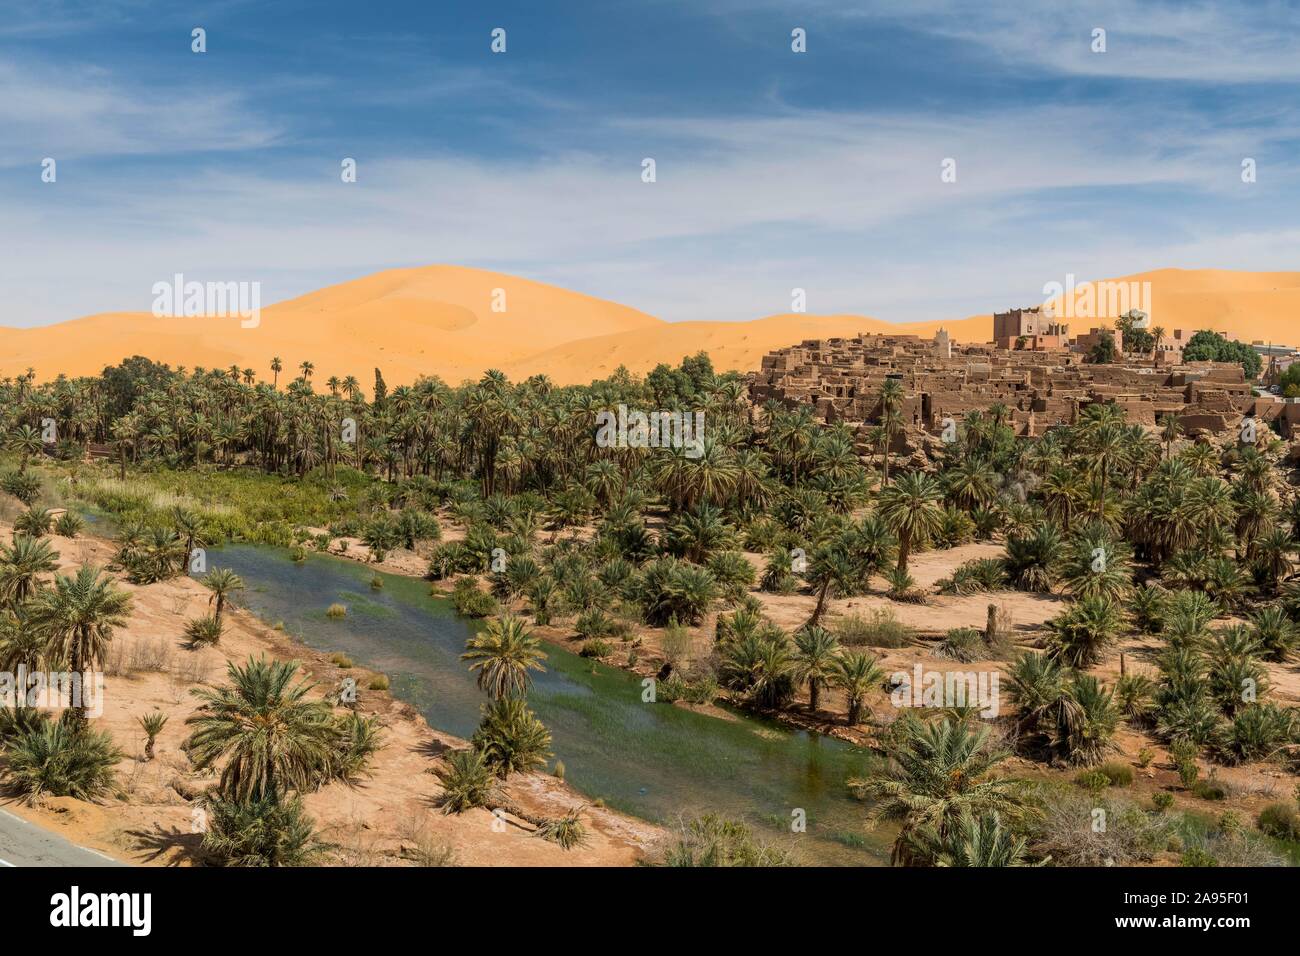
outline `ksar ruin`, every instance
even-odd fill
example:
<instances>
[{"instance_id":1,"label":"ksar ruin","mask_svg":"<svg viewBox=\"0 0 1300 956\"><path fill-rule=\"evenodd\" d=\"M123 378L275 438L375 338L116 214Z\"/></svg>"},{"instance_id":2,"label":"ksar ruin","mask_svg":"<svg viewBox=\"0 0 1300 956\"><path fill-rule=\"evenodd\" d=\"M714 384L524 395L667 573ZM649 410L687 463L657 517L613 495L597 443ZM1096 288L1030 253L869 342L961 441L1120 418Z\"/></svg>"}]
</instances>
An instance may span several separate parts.
<instances>
[{"instance_id":1,"label":"ksar ruin","mask_svg":"<svg viewBox=\"0 0 1300 956\"><path fill-rule=\"evenodd\" d=\"M1113 363L1091 364L1086 355L1103 330L1093 329L1070 340L1067 327L1026 309L995 315L995 343L957 344L941 329L931 340L915 335L862 334L856 337L810 340L766 354L760 370L749 375L751 397L757 405L774 399L790 406L811 405L820 420L865 425L880 419L882 386L888 378L900 381L904 395L900 408L904 427L896 439L895 452L910 453L929 436L938 436L949 419L959 423L967 413L986 410L999 402L1007 408L1006 420L1021 436L1036 437L1053 427L1075 423L1083 406L1109 402L1123 407L1128 421L1154 428L1172 415L1188 437L1221 434L1250 414L1289 437L1300 418L1300 404L1256 392L1238 363L1182 362L1181 350L1187 334L1176 329L1171 346L1144 357L1118 352Z\"/></svg>"}]
</instances>

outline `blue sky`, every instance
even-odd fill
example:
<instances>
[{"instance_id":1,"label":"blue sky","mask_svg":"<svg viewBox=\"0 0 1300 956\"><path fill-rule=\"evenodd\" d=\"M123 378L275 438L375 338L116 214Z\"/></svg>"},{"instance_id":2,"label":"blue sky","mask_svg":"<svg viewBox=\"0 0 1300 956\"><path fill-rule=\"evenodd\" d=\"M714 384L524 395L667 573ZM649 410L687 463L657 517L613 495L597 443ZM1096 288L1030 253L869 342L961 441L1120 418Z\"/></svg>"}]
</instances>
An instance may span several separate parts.
<instances>
[{"instance_id":1,"label":"blue sky","mask_svg":"<svg viewBox=\"0 0 1300 956\"><path fill-rule=\"evenodd\" d=\"M386 268L444 262L516 273L633 305L666 319L748 319L789 309L791 288L806 288L809 312L858 312L898 321L953 318L1039 299L1045 282L1114 276L1158 267L1300 269L1300 11L1294 3L1057 3L1038 11L1019 3L936 0L860 4L842 0L545 3L219 0L198 4L113 0L0 3L0 325L35 325L99 311L149 309L152 284L180 271L195 279L261 281L265 303ZM358 160L358 183L339 181L344 156ZM192 28L207 30L207 53L190 52ZM41 183L42 158L57 160L57 183ZM807 53L792 53L790 31L807 30ZM641 182L642 158L656 159L657 183ZM505 28L507 52L492 54L490 31ZM955 158L957 182L941 183L940 163ZM1257 161L1257 182L1241 182L1244 157ZM1091 51L1093 28L1106 29L1106 53Z\"/></svg>"}]
</instances>

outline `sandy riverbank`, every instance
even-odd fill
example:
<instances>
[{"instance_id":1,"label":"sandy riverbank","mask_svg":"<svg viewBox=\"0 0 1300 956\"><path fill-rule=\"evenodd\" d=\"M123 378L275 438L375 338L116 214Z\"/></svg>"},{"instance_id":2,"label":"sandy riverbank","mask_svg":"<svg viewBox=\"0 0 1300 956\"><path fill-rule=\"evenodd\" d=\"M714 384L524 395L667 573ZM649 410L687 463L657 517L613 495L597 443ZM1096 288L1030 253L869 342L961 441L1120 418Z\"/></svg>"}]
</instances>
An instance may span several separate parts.
<instances>
[{"instance_id":1,"label":"sandy riverbank","mask_svg":"<svg viewBox=\"0 0 1300 956\"><path fill-rule=\"evenodd\" d=\"M502 829L486 809L449 817L436 808L440 785L428 771L446 749L464 746L464 741L429 727L418 712L384 692L366 690L371 673L362 668L339 669L325 655L306 648L241 609L228 610L226 634L217 648L187 650L182 636L184 621L207 612L209 594L197 581L184 577L145 586L117 581L134 596L130 621L114 637L113 665L106 677L104 714L93 725L110 732L125 756L117 768L120 794L95 803L57 797L33 808L9 796L0 805L77 843L137 865L192 865L200 839L192 823L192 796L212 784L214 777L194 774L180 746L188 733L185 720L196 708L192 687L224 683L227 663L261 655L300 662L323 694L347 675L357 678L363 713L382 716L385 744L373 760L370 777L351 787L336 782L304 798L321 838L334 846L321 862L340 865L405 865L450 854L452 862L465 865L631 865L664 834L651 824L595 806L554 777L536 774L513 777L503 789L508 799L529 814L556 816L576 806L589 806L582 814L590 832L589 846L568 851L531 835L531 825L510 818ZM69 538L51 537L64 572L83 563L108 564L113 554L112 543L94 537ZM135 719L156 709L169 715L152 761L143 760L144 737ZM10 535L12 526L0 521L0 534Z\"/></svg>"}]
</instances>

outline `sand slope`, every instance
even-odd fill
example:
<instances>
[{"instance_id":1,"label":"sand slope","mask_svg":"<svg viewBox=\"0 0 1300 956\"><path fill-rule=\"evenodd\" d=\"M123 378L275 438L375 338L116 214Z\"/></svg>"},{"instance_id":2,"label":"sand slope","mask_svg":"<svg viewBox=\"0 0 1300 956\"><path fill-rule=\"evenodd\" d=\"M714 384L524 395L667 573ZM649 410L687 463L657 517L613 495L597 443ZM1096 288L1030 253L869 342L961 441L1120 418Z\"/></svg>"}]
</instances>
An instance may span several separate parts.
<instances>
[{"instance_id":1,"label":"sand slope","mask_svg":"<svg viewBox=\"0 0 1300 956\"><path fill-rule=\"evenodd\" d=\"M984 314L949 321L899 324L863 316L784 314L743 322L666 322L635 309L533 281L482 270L442 265L382 272L264 308L258 328L240 329L238 319L156 318L146 313L106 313L35 329L0 329L0 375L12 375L33 366L41 377L90 374L135 353L174 365L249 368L268 379L271 356L280 356L285 367L281 380L292 376L303 359L314 362L316 381L354 374L368 390L374 366L380 367L390 385L411 382L420 374L437 374L453 385L495 367L516 378L545 373L558 384L586 383L624 366L638 374L704 349L720 370L755 370L765 352L809 339L883 331L931 336L942 324L956 341L981 342L991 338L991 316ZM1150 283L1153 321L1167 330L1212 328L1243 339L1300 345L1300 272L1273 273L1164 269L1113 280ZM1076 333L1099 321L1075 317L1068 320ZM496 289L505 290L505 312L492 311Z\"/></svg>"}]
</instances>

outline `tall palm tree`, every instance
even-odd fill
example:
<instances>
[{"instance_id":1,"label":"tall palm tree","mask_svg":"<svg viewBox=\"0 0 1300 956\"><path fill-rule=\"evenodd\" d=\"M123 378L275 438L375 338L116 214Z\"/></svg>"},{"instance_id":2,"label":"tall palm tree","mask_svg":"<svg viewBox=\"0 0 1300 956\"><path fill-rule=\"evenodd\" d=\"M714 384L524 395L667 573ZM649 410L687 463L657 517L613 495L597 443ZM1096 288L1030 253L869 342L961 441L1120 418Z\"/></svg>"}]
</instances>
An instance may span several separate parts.
<instances>
[{"instance_id":1,"label":"tall palm tree","mask_svg":"<svg viewBox=\"0 0 1300 956\"><path fill-rule=\"evenodd\" d=\"M460 659L470 661L470 671L478 671L478 686L495 700L510 695L525 695L531 684L530 670L546 671L541 662L548 656L541 649L540 640L532 635L523 619L512 615L501 615L489 621L483 631L474 635L467 641L466 650Z\"/></svg>"},{"instance_id":2,"label":"tall palm tree","mask_svg":"<svg viewBox=\"0 0 1300 956\"><path fill-rule=\"evenodd\" d=\"M891 747L889 767L862 780L849 781L857 794L872 803L869 820L899 822L901 826L893 846L892 861L895 865L930 862L924 855L923 835L944 839L959 826L963 817L996 813L1012 825L1035 815L1021 783L992 773L1011 754L992 745L989 729L950 719L928 723L914 720L904 729L900 742Z\"/></svg>"},{"instance_id":3,"label":"tall palm tree","mask_svg":"<svg viewBox=\"0 0 1300 956\"><path fill-rule=\"evenodd\" d=\"M899 476L895 483L881 492L878 511L881 516L898 537L898 557L897 566L900 572L906 571L910 550L914 544L926 542L941 528L944 517L941 487L936 479L922 471L909 471Z\"/></svg>"},{"instance_id":4,"label":"tall palm tree","mask_svg":"<svg viewBox=\"0 0 1300 956\"><path fill-rule=\"evenodd\" d=\"M209 604L215 603L214 617L219 623L226 602L234 592L246 588L242 578L228 568L215 568L202 579L201 583L212 592Z\"/></svg>"},{"instance_id":5,"label":"tall palm tree","mask_svg":"<svg viewBox=\"0 0 1300 956\"><path fill-rule=\"evenodd\" d=\"M809 709L814 712L818 711L821 688L830 682L835 673L835 663L839 650L839 642L830 632L820 627L814 626L799 630L794 636L795 648L795 671L796 679L807 684L809 693Z\"/></svg>"},{"instance_id":6,"label":"tall palm tree","mask_svg":"<svg viewBox=\"0 0 1300 956\"><path fill-rule=\"evenodd\" d=\"M126 624L131 606L131 597L97 568L83 565L74 576L56 574L52 587L38 592L28 607L27 623L45 638L48 659L68 662L70 672L84 674L102 666L115 629ZM82 719L86 719L89 703L83 701Z\"/></svg>"},{"instance_id":7,"label":"tall palm tree","mask_svg":"<svg viewBox=\"0 0 1300 956\"><path fill-rule=\"evenodd\" d=\"M233 661L228 664L229 685L216 689L202 688L191 691L202 703L186 723L196 728L184 744L197 770L205 770L222 763L219 786L225 798L245 802L252 800L278 802L288 789L304 789L329 759L338 734L329 707L324 701L306 699L313 685L304 680L292 684L298 663L249 659L242 667Z\"/></svg>"},{"instance_id":8,"label":"tall palm tree","mask_svg":"<svg viewBox=\"0 0 1300 956\"><path fill-rule=\"evenodd\" d=\"M270 367L273 373L273 379L272 390L276 389L278 385L278 375L283 369L283 365L281 360L278 356L271 359Z\"/></svg>"},{"instance_id":9,"label":"tall palm tree","mask_svg":"<svg viewBox=\"0 0 1300 956\"><path fill-rule=\"evenodd\" d=\"M1165 416L1164 423L1161 433L1161 438L1165 445L1165 455L1166 459L1172 458L1172 444L1182 434L1182 427L1178 418L1174 415L1170 414Z\"/></svg>"}]
</instances>

